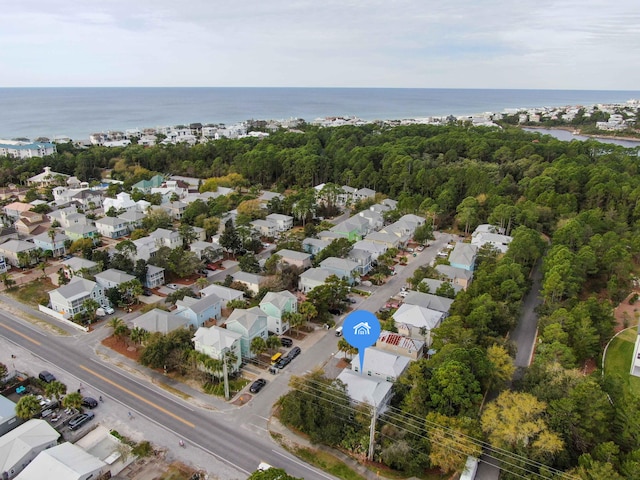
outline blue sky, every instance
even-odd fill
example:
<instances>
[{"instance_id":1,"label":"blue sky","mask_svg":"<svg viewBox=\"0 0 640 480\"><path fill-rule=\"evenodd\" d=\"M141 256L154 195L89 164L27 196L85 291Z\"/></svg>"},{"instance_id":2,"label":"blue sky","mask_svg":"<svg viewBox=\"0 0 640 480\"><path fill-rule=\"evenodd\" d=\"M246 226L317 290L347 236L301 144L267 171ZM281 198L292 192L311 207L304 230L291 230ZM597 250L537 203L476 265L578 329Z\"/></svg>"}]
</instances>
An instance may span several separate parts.
<instances>
[{"instance_id":1,"label":"blue sky","mask_svg":"<svg viewBox=\"0 0 640 480\"><path fill-rule=\"evenodd\" d=\"M172 0L84 0L22 0L4 3L0 17L0 87L25 86L273 86L586 89L637 90L640 69L637 58L640 47L640 2L636 0L455 0L269 0L190 0L183 2Z\"/></svg>"}]
</instances>

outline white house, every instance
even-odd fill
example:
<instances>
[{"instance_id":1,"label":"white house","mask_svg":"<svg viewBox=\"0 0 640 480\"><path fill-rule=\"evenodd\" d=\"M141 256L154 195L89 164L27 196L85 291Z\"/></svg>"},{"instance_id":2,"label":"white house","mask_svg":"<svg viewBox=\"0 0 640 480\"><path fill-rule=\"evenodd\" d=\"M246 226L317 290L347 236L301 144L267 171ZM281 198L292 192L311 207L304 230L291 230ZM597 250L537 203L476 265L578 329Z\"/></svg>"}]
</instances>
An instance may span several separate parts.
<instances>
[{"instance_id":1,"label":"white house","mask_svg":"<svg viewBox=\"0 0 640 480\"><path fill-rule=\"evenodd\" d=\"M487 244L499 251L501 253L506 253L513 238L510 236L488 232L474 232L472 235L471 244L475 245L479 248Z\"/></svg>"},{"instance_id":2,"label":"white house","mask_svg":"<svg viewBox=\"0 0 640 480\"><path fill-rule=\"evenodd\" d=\"M278 232L283 232L289 230L293 227L293 217L286 215L273 213L266 216L266 220L275 224Z\"/></svg>"},{"instance_id":3,"label":"white house","mask_svg":"<svg viewBox=\"0 0 640 480\"><path fill-rule=\"evenodd\" d=\"M49 292L49 296L52 309L57 312L68 318L85 311L83 304L86 300L91 299L102 305L106 304L106 300L104 288L95 282L83 278L78 276L73 276L69 283Z\"/></svg>"},{"instance_id":4,"label":"white house","mask_svg":"<svg viewBox=\"0 0 640 480\"><path fill-rule=\"evenodd\" d=\"M117 269L108 269L94 276L97 283L105 289L116 288L123 284L131 281L135 279L136 277L125 272Z\"/></svg>"},{"instance_id":5,"label":"white house","mask_svg":"<svg viewBox=\"0 0 640 480\"><path fill-rule=\"evenodd\" d=\"M365 355L362 373L370 377L374 377L394 383L407 368L411 362L410 358L392 352L370 347L365 348ZM360 373L360 361L352 361L352 371Z\"/></svg>"},{"instance_id":6,"label":"white house","mask_svg":"<svg viewBox=\"0 0 640 480\"><path fill-rule=\"evenodd\" d=\"M251 273L239 271L233 274L233 280L243 284L251 291L255 294L257 294L259 290L266 280L266 277L259 275Z\"/></svg>"},{"instance_id":7,"label":"white house","mask_svg":"<svg viewBox=\"0 0 640 480\"><path fill-rule=\"evenodd\" d=\"M353 260L343 259L336 257L328 257L319 264L320 268L331 272L339 278L345 278L350 285L354 284L357 277L359 277L359 264Z\"/></svg>"},{"instance_id":8,"label":"white house","mask_svg":"<svg viewBox=\"0 0 640 480\"><path fill-rule=\"evenodd\" d=\"M132 200L130 194L123 192L116 194L116 198L105 198L103 201L103 208L106 213L110 208L114 208L117 212L124 211L139 210L138 204Z\"/></svg>"},{"instance_id":9,"label":"white house","mask_svg":"<svg viewBox=\"0 0 640 480\"><path fill-rule=\"evenodd\" d=\"M69 442L66 442L59 445L41 451L31 463L19 474L15 478L18 480L40 480L44 479L67 480L82 480L97 479L108 470L108 465L104 462L90 454L81 448Z\"/></svg>"},{"instance_id":10,"label":"white house","mask_svg":"<svg viewBox=\"0 0 640 480\"><path fill-rule=\"evenodd\" d=\"M365 200L372 198L374 198L376 193L374 190L367 188L361 188L353 192L353 199L355 202Z\"/></svg>"},{"instance_id":11,"label":"white house","mask_svg":"<svg viewBox=\"0 0 640 480\"><path fill-rule=\"evenodd\" d=\"M193 338L194 346L195 350L205 354L214 359L222 360L231 353L235 358L235 362L226 364L231 373L239 370L242 362L241 342L242 334L223 328L217 326L208 327L199 327Z\"/></svg>"},{"instance_id":12,"label":"white house","mask_svg":"<svg viewBox=\"0 0 640 480\"><path fill-rule=\"evenodd\" d=\"M74 256L69 259L62 261L63 269L65 276L69 279L75 275L81 275L85 272L90 275L97 273L99 267L98 263L79 257Z\"/></svg>"},{"instance_id":13,"label":"white house","mask_svg":"<svg viewBox=\"0 0 640 480\"><path fill-rule=\"evenodd\" d=\"M18 474L42 451L48 448L55 446L60 435L46 420L36 419L31 419L0 437L0 472L6 472L8 479L12 479Z\"/></svg>"},{"instance_id":14,"label":"white house","mask_svg":"<svg viewBox=\"0 0 640 480\"><path fill-rule=\"evenodd\" d=\"M178 232L160 228L151 233L149 236L155 240L157 247L165 246L171 249L183 246L183 242L181 237Z\"/></svg>"},{"instance_id":15,"label":"white house","mask_svg":"<svg viewBox=\"0 0 640 480\"><path fill-rule=\"evenodd\" d=\"M107 216L95 221L95 225L100 235L106 237L116 239L125 236L129 233L129 223L118 217L111 217Z\"/></svg>"},{"instance_id":16,"label":"white house","mask_svg":"<svg viewBox=\"0 0 640 480\"><path fill-rule=\"evenodd\" d=\"M416 305L438 311L448 315L449 310L453 302L453 299L451 299L432 294L410 291L406 297L405 296L404 304L412 305Z\"/></svg>"},{"instance_id":17,"label":"white house","mask_svg":"<svg viewBox=\"0 0 640 480\"><path fill-rule=\"evenodd\" d=\"M299 277L299 290L304 293L308 293L309 292L318 286L323 285L328 277L335 274L334 272L321 268L311 268L302 273Z\"/></svg>"},{"instance_id":18,"label":"white house","mask_svg":"<svg viewBox=\"0 0 640 480\"><path fill-rule=\"evenodd\" d=\"M133 241L133 242L136 247L135 260L140 260L141 259L147 261L155 255L159 248L154 238L147 236L148 237L143 237Z\"/></svg>"},{"instance_id":19,"label":"white house","mask_svg":"<svg viewBox=\"0 0 640 480\"><path fill-rule=\"evenodd\" d=\"M217 296L221 301L221 307L225 308L228 302L234 300L242 300L244 297L244 292L230 288L215 284L211 284L200 291L201 298L202 297L213 295Z\"/></svg>"},{"instance_id":20,"label":"white house","mask_svg":"<svg viewBox=\"0 0 640 480\"><path fill-rule=\"evenodd\" d=\"M144 286L148 288L155 288L164 285L165 281L165 277L164 275L165 269L163 268L148 264L145 279Z\"/></svg>"},{"instance_id":21,"label":"white house","mask_svg":"<svg viewBox=\"0 0 640 480\"><path fill-rule=\"evenodd\" d=\"M134 327L143 329L149 332L159 332L165 334L180 328L187 328L191 321L185 317L177 315L171 312L167 312L156 308L139 316L133 320Z\"/></svg>"},{"instance_id":22,"label":"white house","mask_svg":"<svg viewBox=\"0 0 640 480\"><path fill-rule=\"evenodd\" d=\"M393 314L393 318L399 333L414 338L422 338L426 342L427 346L431 346L431 331L439 326L445 317L443 312L420 306L411 304L403 303L397 311Z\"/></svg>"},{"instance_id":23,"label":"white house","mask_svg":"<svg viewBox=\"0 0 640 480\"><path fill-rule=\"evenodd\" d=\"M32 177L27 180L27 184L31 186L47 186L56 183L60 179L66 180L69 176L69 175L56 172L51 170L51 167L47 166L43 168L43 172ZM54 149L51 153L55 152L55 145ZM35 155L38 156L44 156L42 155ZM24 158L21 155L20 158Z\"/></svg>"},{"instance_id":24,"label":"white house","mask_svg":"<svg viewBox=\"0 0 640 480\"><path fill-rule=\"evenodd\" d=\"M278 231L276 223L266 220L258 219L251 222L249 224L257 230L261 236L270 238L275 236Z\"/></svg>"},{"instance_id":25,"label":"white house","mask_svg":"<svg viewBox=\"0 0 640 480\"><path fill-rule=\"evenodd\" d=\"M5 434L10 431L17 426L20 422L16 415L16 403L4 396L0 395L0 438Z\"/></svg>"},{"instance_id":26,"label":"white house","mask_svg":"<svg viewBox=\"0 0 640 480\"><path fill-rule=\"evenodd\" d=\"M375 406L379 414L388 403L392 395L392 383L385 380L356 373L349 369L345 369L338 375L337 379L345 384L350 399L354 402L367 404L371 406Z\"/></svg>"},{"instance_id":27,"label":"white house","mask_svg":"<svg viewBox=\"0 0 640 480\"><path fill-rule=\"evenodd\" d=\"M25 254L36 249L36 245L34 243L22 240L10 240L0 245L0 255L4 256L6 263L13 266L19 266L19 254Z\"/></svg>"}]
</instances>

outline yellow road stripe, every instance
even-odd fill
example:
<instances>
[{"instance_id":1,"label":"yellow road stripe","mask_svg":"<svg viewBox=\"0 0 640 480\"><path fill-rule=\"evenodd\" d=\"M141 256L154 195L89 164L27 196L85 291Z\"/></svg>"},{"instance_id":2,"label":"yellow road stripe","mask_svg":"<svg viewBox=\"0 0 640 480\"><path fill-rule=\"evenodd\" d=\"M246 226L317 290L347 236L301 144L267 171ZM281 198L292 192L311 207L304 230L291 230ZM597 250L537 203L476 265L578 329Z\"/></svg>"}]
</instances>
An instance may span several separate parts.
<instances>
[{"instance_id":1,"label":"yellow road stripe","mask_svg":"<svg viewBox=\"0 0 640 480\"><path fill-rule=\"evenodd\" d=\"M172 417L190 427L195 428L195 424L187 421L177 415L141 396L125 388L113 381L103 376L98 374L90 369L82 365L79 365L80 368L106 382L122 391L143 402L167 415Z\"/></svg>"},{"instance_id":2,"label":"yellow road stripe","mask_svg":"<svg viewBox=\"0 0 640 480\"><path fill-rule=\"evenodd\" d=\"M7 325L3 323L0 323L0 326L20 336L26 340L33 343L34 344L39 346L42 344L41 343L22 333Z\"/></svg>"}]
</instances>

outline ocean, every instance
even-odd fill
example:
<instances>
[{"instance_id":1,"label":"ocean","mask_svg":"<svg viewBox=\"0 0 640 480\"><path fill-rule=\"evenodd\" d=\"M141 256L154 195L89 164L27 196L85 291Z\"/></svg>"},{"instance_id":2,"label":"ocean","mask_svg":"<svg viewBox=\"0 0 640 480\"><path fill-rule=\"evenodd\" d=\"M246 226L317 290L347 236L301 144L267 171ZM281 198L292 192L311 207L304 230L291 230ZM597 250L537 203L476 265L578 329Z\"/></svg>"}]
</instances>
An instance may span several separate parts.
<instances>
[{"instance_id":1,"label":"ocean","mask_svg":"<svg viewBox=\"0 0 640 480\"><path fill-rule=\"evenodd\" d=\"M0 88L0 138L68 136L75 140L86 139L95 132L195 123L233 123L250 119L276 119L302 118L308 121L327 116L356 116L365 120L387 120L450 115L467 115L485 112L499 112L507 108L519 108L604 103L622 103L632 98L640 98L640 91L505 90L455 89L325 88Z\"/></svg>"}]
</instances>

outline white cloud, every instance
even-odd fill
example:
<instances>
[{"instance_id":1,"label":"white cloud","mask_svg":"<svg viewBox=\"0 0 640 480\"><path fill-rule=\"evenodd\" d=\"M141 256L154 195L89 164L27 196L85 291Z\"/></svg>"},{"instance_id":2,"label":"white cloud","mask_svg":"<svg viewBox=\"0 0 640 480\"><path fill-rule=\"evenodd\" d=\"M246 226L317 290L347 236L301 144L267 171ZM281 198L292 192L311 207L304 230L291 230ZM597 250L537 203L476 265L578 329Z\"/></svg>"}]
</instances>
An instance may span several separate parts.
<instances>
[{"instance_id":1,"label":"white cloud","mask_svg":"<svg viewBox=\"0 0 640 480\"><path fill-rule=\"evenodd\" d=\"M73 2L62 0L31 0L4 5L0 23L0 84L4 86L112 85L311 86L466 87L535 88L635 89L640 67L631 64L640 44L640 2L629 0L606 2L602 0L539 0L534 3L515 0L452 0L445 2L418 0L273 0L269 2L258 0L230 1L193 0L186 2L159 0Z\"/></svg>"}]
</instances>

